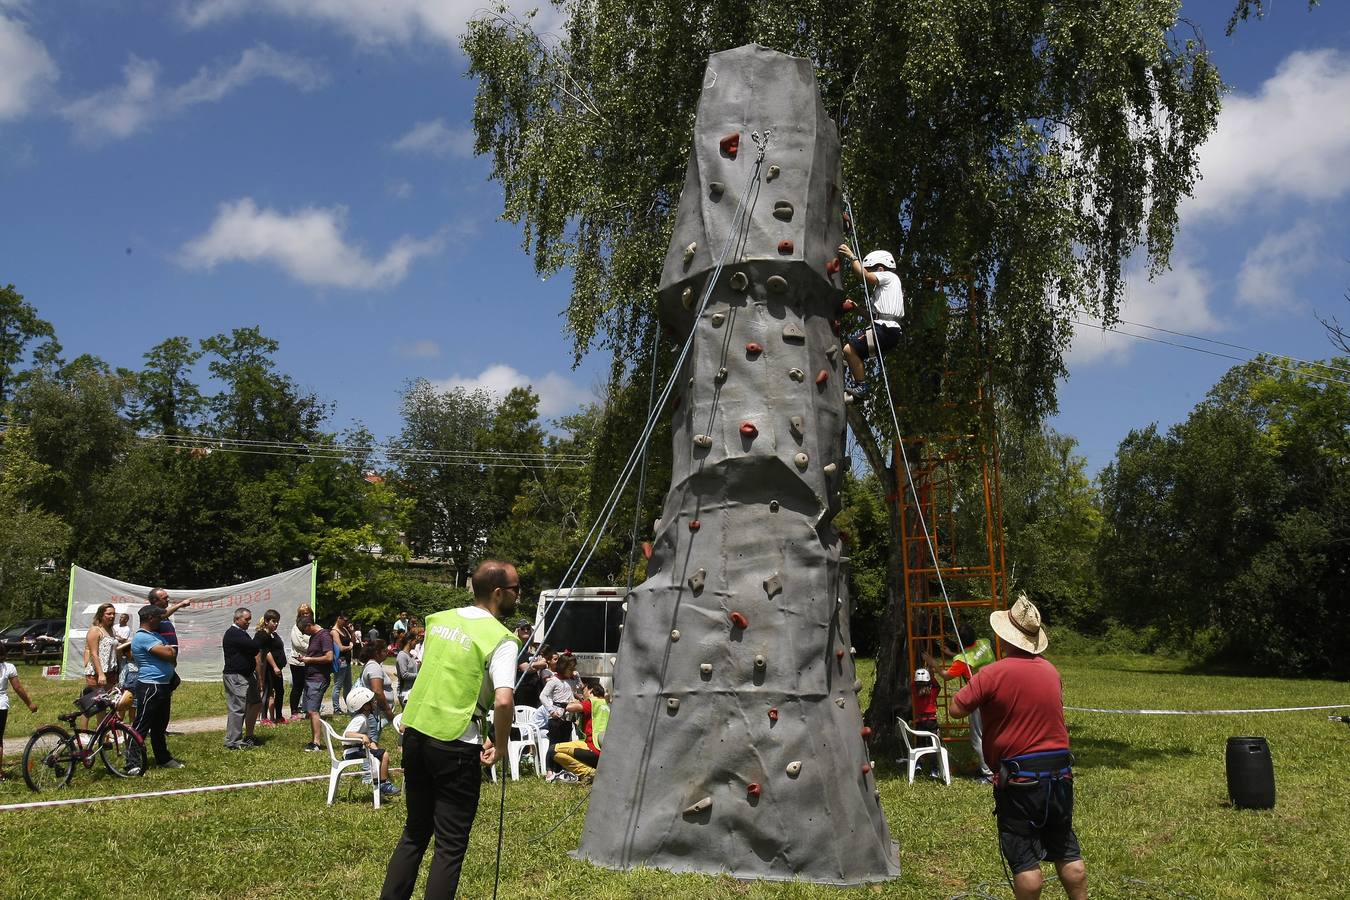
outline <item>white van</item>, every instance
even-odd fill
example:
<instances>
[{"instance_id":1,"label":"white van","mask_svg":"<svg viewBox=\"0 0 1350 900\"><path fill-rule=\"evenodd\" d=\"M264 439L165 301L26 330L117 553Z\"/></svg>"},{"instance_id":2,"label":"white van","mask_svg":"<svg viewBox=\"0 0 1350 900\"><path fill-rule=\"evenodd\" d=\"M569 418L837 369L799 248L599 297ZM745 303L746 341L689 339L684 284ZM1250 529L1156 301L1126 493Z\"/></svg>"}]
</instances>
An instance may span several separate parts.
<instances>
[{"instance_id":1,"label":"white van","mask_svg":"<svg viewBox=\"0 0 1350 900\"><path fill-rule=\"evenodd\" d=\"M577 674L583 678L596 678L609 688L622 633L625 600L623 587L593 587L543 591L539 598L533 640L547 644L555 650L570 650L577 658Z\"/></svg>"}]
</instances>

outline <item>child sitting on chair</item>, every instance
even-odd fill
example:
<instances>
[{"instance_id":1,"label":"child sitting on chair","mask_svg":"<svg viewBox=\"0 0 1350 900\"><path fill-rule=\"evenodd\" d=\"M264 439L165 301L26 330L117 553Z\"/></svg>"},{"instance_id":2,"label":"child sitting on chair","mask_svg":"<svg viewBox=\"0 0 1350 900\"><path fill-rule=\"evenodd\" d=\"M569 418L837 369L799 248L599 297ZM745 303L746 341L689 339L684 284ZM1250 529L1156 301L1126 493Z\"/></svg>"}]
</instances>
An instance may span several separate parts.
<instances>
[{"instance_id":1,"label":"child sitting on chair","mask_svg":"<svg viewBox=\"0 0 1350 900\"><path fill-rule=\"evenodd\" d=\"M358 738L362 741L361 745L345 744L344 759L358 759L363 757L369 748L369 753L377 759L379 767L377 788L385 797L400 794L400 789L388 780L389 759L386 751L378 747L368 732L368 719L372 711L375 695L369 688L358 684L346 696L347 709L355 712L342 736L347 739Z\"/></svg>"},{"instance_id":2,"label":"child sitting on chair","mask_svg":"<svg viewBox=\"0 0 1350 900\"><path fill-rule=\"evenodd\" d=\"M940 743L941 735L936 712L937 690L930 672L925 668L919 668L914 672L913 687L912 727L917 731L936 734ZM941 778L936 754L926 754L920 762L925 772L932 778Z\"/></svg>"}]
</instances>

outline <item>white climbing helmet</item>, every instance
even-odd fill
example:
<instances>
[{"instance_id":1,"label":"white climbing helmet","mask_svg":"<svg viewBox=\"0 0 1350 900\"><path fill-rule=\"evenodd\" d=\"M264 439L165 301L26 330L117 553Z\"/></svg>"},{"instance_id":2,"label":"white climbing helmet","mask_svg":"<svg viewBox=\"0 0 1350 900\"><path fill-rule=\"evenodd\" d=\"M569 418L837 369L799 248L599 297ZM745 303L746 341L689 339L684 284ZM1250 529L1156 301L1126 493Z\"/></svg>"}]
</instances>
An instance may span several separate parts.
<instances>
[{"instance_id":1,"label":"white climbing helmet","mask_svg":"<svg viewBox=\"0 0 1350 900\"><path fill-rule=\"evenodd\" d=\"M865 269L877 265L881 265L888 269L893 271L897 268L894 258L891 253L883 250L874 250L866 255L862 262Z\"/></svg>"},{"instance_id":2,"label":"white climbing helmet","mask_svg":"<svg viewBox=\"0 0 1350 900\"><path fill-rule=\"evenodd\" d=\"M356 712L373 700L375 695L370 689L363 685L356 685L346 696L346 705L349 712Z\"/></svg>"},{"instance_id":3,"label":"white climbing helmet","mask_svg":"<svg viewBox=\"0 0 1350 900\"><path fill-rule=\"evenodd\" d=\"M919 668L915 671L914 680L916 684L927 684L932 682L932 676L928 669L924 668Z\"/></svg>"}]
</instances>

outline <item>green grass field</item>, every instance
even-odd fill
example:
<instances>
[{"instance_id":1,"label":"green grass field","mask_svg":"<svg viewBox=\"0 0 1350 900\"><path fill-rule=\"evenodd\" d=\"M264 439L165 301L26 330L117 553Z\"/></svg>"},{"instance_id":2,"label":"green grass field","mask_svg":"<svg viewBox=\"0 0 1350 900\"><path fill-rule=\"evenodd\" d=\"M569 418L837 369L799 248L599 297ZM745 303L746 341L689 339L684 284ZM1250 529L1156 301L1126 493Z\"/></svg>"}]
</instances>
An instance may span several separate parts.
<instances>
[{"instance_id":1,"label":"green grass field","mask_svg":"<svg viewBox=\"0 0 1350 900\"><path fill-rule=\"evenodd\" d=\"M1069 713L1069 728L1078 760L1076 825L1087 860L1092 896L1118 898L1337 898L1350 896L1350 797L1339 771L1350 756L1350 728L1316 712L1213 717L1146 717ZM401 799L373 811L367 787L342 785L334 807L324 807L324 782L53 809L0 812L0 898L67 898L115 893L132 896L198 897L375 896L402 821ZM903 876L889 884L846 890L650 872L611 873L572 860L585 813L584 788L527 779L508 785L501 898L788 898L841 897L951 898L986 884L991 895L1009 898L995 844L989 787L968 781L908 784L890 758L880 758L877 773L886 815L900 848ZM1067 705L1184 708L1295 706L1350 702L1348 686L1332 682L1210 676L1188 673L1179 662L1135 656L1051 656L1064 674ZM327 755L300 753L307 725L259 729L267 744L253 753L226 753L219 733L170 736L170 745L189 767L123 782L95 770L80 770L63 797L102 795L327 772ZM1224 761L1226 737L1250 734L1267 736L1276 763L1277 807L1263 812L1234 810L1227 803ZM459 895L469 898L491 897L499 793L486 785ZM25 670L24 682L40 689L41 714L31 718L19 703L6 729L12 746L38 722L47 722L76 689L43 681ZM176 718L222 713L219 685L187 685L175 706ZM0 785L0 804L39 799L24 787L13 752L4 759L9 780ZM969 766L969 752L962 746L953 761ZM552 833L544 834L574 807L576 812ZM1063 896L1052 883L1045 896Z\"/></svg>"}]
</instances>

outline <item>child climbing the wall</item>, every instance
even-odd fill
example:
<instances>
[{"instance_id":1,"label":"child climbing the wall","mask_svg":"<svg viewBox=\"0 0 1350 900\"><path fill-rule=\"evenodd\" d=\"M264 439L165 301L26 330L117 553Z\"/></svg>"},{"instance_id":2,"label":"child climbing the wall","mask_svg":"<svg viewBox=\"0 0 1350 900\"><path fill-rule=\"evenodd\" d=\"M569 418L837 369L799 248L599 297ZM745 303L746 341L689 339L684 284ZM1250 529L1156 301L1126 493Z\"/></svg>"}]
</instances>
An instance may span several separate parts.
<instances>
[{"instance_id":1,"label":"child climbing the wall","mask_svg":"<svg viewBox=\"0 0 1350 900\"><path fill-rule=\"evenodd\" d=\"M925 668L917 668L914 674L913 683L912 727L917 731L926 732L941 735L936 713L937 690L930 672ZM920 764L927 775L932 778L941 779L938 754L928 754L920 759Z\"/></svg>"},{"instance_id":2,"label":"child climbing the wall","mask_svg":"<svg viewBox=\"0 0 1350 900\"><path fill-rule=\"evenodd\" d=\"M865 281L872 300L872 314L865 327L850 337L843 350L848 369L845 385L846 392L857 398L865 397L868 391L866 361L874 354L884 354L898 345L901 332L900 322L905 312L903 293L894 258L891 253L883 250L870 251L859 264L848 244L842 244L838 250L838 256L846 269Z\"/></svg>"}]
</instances>

